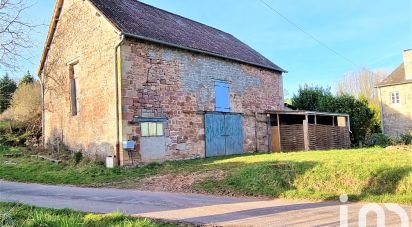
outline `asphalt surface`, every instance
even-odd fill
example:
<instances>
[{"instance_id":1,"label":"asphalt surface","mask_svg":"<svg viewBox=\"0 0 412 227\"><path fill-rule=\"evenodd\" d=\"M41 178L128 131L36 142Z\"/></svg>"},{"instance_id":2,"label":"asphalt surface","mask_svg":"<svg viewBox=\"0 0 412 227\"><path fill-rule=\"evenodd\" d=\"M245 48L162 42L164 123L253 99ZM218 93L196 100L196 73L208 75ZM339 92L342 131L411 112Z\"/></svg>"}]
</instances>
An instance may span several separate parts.
<instances>
[{"instance_id":1,"label":"asphalt surface","mask_svg":"<svg viewBox=\"0 0 412 227\"><path fill-rule=\"evenodd\" d=\"M131 215L159 219L220 226L340 226L340 210L343 203L333 202L315 202L255 199L212 196L191 194L156 192L147 192L131 190L83 188L66 186L51 186L0 181L0 201L14 201L41 207L56 208L69 208L80 211L102 213L120 211ZM348 210L348 226L358 226L358 217L359 211L364 204L358 203L344 204ZM387 226L400 226L401 221L399 217L392 212L386 211L385 222ZM370 214L367 225L376 226L376 215ZM412 207L403 207L407 213L412 220ZM409 219L409 227L412 223Z\"/></svg>"}]
</instances>

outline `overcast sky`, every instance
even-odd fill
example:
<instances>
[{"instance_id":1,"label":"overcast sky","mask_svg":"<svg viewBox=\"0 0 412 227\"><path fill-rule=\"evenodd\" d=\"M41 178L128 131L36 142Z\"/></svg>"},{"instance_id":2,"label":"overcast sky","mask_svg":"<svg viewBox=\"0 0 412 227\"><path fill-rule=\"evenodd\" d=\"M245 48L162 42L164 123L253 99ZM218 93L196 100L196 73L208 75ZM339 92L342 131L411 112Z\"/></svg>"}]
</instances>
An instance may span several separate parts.
<instances>
[{"instance_id":1,"label":"overcast sky","mask_svg":"<svg viewBox=\"0 0 412 227\"><path fill-rule=\"evenodd\" d=\"M299 29L270 9L259 0L142 0L144 2L217 28L232 34L261 53L272 61L288 71L284 78L285 89L292 95L302 83L327 86L334 88L337 80L346 73L355 71L361 67L367 67L371 69L386 69L390 71L397 67L402 61L402 50L412 48L412 5L410 0L336 0L332 1L320 0L303 1L299 0L263 0L304 31ZM33 33L36 47L24 54L29 60L23 62L22 71L13 75L17 78L29 69L34 75L37 68L54 5L54 0L30 0L35 4L25 15L29 20L37 24L44 24L37 33Z\"/></svg>"}]
</instances>

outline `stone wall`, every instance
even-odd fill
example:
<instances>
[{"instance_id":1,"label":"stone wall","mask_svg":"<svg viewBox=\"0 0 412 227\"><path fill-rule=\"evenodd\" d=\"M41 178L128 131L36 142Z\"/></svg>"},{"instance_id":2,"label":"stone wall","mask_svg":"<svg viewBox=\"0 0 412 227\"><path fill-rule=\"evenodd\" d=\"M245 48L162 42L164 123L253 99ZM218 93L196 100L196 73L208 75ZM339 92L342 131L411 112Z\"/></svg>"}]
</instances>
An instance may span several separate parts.
<instances>
[{"instance_id":1,"label":"stone wall","mask_svg":"<svg viewBox=\"0 0 412 227\"><path fill-rule=\"evenodd\" d=\"M45 142L51 145L61 142L74 151L81 150L90 156L101 160L107 155L111 155L115 152L116 138L116 104L115 95L116 91L115 80L115 47L119 40L119 35L106 19L100 15L88 1L78 0L71 0L64 3L60 20L48 56L43 73L41 77L45 84L45 125L44 132ZM80 91L78 95L80 106L78 116L71 116L69 69L69 62L78 61L78 79Z\"/></svg>"},{"instance_id":2,"label":"stone wall","mask_svg":"<svg viewBox=\"0 0 412 227\"><path fill-rule=\"evenodd\" d=\"M142 157L140 152L142 138L139 124L132 124L133 117L163 117L168 119L165 123L165 159L187 159L205 156L204 111L214 111L215 105L214 80L221 80L228 81L230 88L230 102L231 112L244 113L244 151L265 151L269 150L266 116L261 114L267 110L279 110L283 108L282 77L279 73L260 68L196 53L134 40L128 40L121 48L122 80L121 84L123 124L122 129L123 140L134 139L137 143L136 160L145 162L154 161L158 158L148 156ZM121 159L123 164L127 164L128 156L124 153ZM255 113L260 113L256 117Z\"/></svg>"},{"instance_id":3,"label":"stone wall","mask_svg":"<svg viewBox=\"0 0 412 227\"><path fill-rule=\"evenodd\" d=\"M382 103L382 119L383 129L384 133L390 136L395 138L402 134L412 131L412 83L407 84L399 85L378 88L380 89L380 99ZM391 104L391 92L399 92L400 96L400 104Z\"/></svg>"},{"instance_id":4,"label":"stone wall","mask_svg":"<svg viewBox=\"0 0 412 227\"><path fill-rule=\"evenodd\" d=\"M244 143L245 152L269 150L266 116L263 112L267 110L279 110L283 108L282 77L279 73L257 67L196 53L135 40L126 40L120 47L119 58L120 66L119 78L120 108L121 114L120 141L135 140L137 144L133 159L142 162L197 158L205 156L205 140L204 111L214 111L215 105L214 80L228 81L230 88L230 112L243 113ZM66 0L63 6L61 17L41 77L45 85L45 96L44 135L47 145L64 144L74 151L81 150L90 156L102 160L105 156L114 154L117 140L116 108L115 47L120 40L118 31L86 1L78 0ZM142 138L140 125L131 123L134 117L163 117L167 119L164 123L165 138ZM80 105L79 112L76 116L72 116L71 111L69 67L71 62L78 62L79 101ZM163 150L152 154L141 150L142 144ZM131 163L128 152L123 151L120 158L123 165Z\"/></svg>"}]
</instances>

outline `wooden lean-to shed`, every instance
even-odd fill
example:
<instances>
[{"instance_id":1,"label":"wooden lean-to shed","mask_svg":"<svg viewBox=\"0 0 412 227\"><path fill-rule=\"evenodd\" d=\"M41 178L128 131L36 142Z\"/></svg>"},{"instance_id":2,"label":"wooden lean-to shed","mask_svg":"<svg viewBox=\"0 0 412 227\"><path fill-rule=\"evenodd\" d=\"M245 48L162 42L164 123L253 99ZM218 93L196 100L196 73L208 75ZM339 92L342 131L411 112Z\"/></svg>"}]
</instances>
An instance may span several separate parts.
<instances>
[{"instance_id":1,"label":"wooden lean-to shed","mask_svg":"<svg viewBox=\"0 0 412 227\"><path fill-rule=\"evenodd\" d=\"M306 111L271 111L267 113L270 117L270 124L271 128L270 132L271 136L271 143L272 151L276 152L285 151L326 150L331 149L340 149L349 148L351 144L350 139L350 116L346 114L325 113Z\"/></svg>"}]
</instances>

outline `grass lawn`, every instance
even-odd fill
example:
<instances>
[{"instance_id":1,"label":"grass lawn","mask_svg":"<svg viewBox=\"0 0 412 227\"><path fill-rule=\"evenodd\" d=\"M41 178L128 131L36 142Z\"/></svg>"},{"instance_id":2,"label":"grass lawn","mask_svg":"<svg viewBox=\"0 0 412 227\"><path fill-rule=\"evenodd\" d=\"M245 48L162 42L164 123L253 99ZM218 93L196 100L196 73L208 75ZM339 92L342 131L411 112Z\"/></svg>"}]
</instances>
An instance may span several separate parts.
<instances>
[{"instance_id":1,"label":"grass lawn","mask_svg":"<svg viewBox=\"0 0 412 227\"><path fill-rule=\"evenodd\" d=\"M249 155L186 161L167 162L163 164L152 164L142 168L125 168L107 169L102 166L91 163L81 163L77 165L70 163L56 164L31 158L26 155L19 157L6 157L4 154L21 153L18 148L0 147L0 179L25 182L33 182L51 184L67 184L85 186L105 186L130 187L150 177L167 175L178 176L218 171L223 173L221 177L209 176L193 183L192 187L198 191L216 194L229 194L253 196L265 196L279 198L325 200L335 200L342 194L348 194L352 201L394 202L408 204L412 204L412 148L396 148L388 149L378 148L304 152Z\"/></svg>"},{"instance_id":2,"label":"grass lawn","mask_svg":"<svg viewBox=\"0 0 412 227\"><path fill-rule=\"evenodd\" d=\"M179 226L175 224L163 223L142 218L136 218L128 217L120 213L102 214L94 214L77 212L67 209L63 209L59 210L55 209L38 208L30 206L14 203L0 203L0 226L38 226L61 227L66 227L87 226L91 227L110 226L138 227Z\"/></svg>"}]
</instances>

